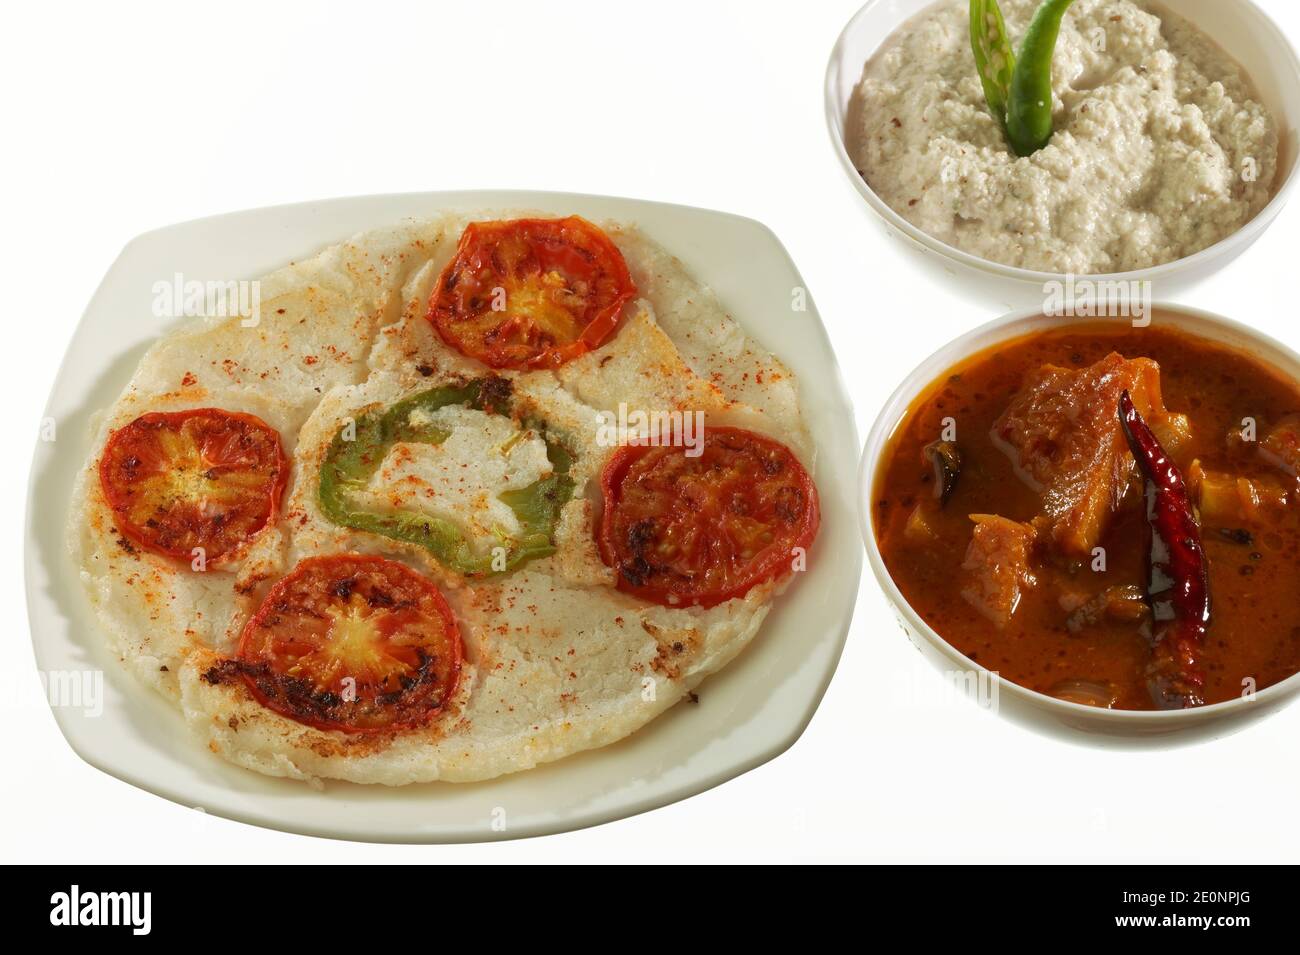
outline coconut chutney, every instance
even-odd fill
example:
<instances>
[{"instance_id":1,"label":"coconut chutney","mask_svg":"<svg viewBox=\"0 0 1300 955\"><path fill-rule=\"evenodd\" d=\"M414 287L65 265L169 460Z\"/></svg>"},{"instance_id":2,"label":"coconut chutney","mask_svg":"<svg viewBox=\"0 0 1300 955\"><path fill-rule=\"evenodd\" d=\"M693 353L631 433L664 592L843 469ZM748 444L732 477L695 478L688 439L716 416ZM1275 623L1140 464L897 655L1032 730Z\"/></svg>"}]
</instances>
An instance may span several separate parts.
<instances>
[{"instance_id":1,"label":"coconut chutney","mask_svg":"<svg viewBox=\"0 0 1300 955\"><path fill-rule=\"evenodd\" d=\"M1067 11L1055 53L1053 72L1054 135L1045 149L1018 159L987 106L972 53L967 0L943 0L904 24L868 62L850 108L849 151L860 173L876 194L901 216L932 237L974 255L1006 265L1057 273L1100 274L1147 268L1191 255L1233 234L1259 213L1270 200L1278 165L1278 132L1275 120L1257 98L1243 69L1192 24L1151 4L1126 0L1079 0ZM1017 48L1039 0L1000 0L1009 34Z\"/></svg>"}]
</instances>

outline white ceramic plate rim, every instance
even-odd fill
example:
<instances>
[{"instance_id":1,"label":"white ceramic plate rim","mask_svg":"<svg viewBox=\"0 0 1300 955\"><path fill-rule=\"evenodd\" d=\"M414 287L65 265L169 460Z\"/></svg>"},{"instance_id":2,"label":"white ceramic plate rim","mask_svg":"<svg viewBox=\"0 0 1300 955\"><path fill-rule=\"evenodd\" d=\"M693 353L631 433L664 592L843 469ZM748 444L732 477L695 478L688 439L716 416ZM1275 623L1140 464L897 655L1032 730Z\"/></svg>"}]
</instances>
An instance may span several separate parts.
<instances>
[{"instance_id":1,"label":"white ceramic plate rim","mask_svg":"<svg viewBox=\"0 0 1300 955\"><path fill-rule=\"evenodd\" d=\"M872 450L885 451L889 438L902 421L892 414L894 407L910 405L920 391L911 378L937 358L938 351L922 361L892 393L870 431L859 466L859 518L871 570L888 600L902 613L912 628L964 670L981 673L996 682L999 692L1007 692L1063 717L1083 717L1089 722L1111 722L1129 728L1171 729L1234 715L1248 706L1266 710L1268 705L1300 688L1300 672L1255 693L1253 698L1242 697L1189 710L1107 710L1055 698L1020 685L984 667L951 645L912 608L886 568L877 540L872 503L877 461L872 459ZM968 355L982 352L1003 340L999 333L1042 314L1042 309L1022 309L997 318L944 345L941 351L959 350ZM1153 310L1187 315L1254 340L1300 365L1300 355L1284 344L1246 324L1208 311L1171 303L1153 303ZM1103 318L1052 319L1063 326L1097 324ZM941 367L929 381L935 380L944 373Z\"/></svg>"},{"instance_id":2,"label":"white ceramic plate rim","mask_svg":"<svg viewBox=\"0 0 1300 955\"><path fill-rule=\"evenodd\" d=\"M824 98L827 126L834 150L842 167L855 189L882 220L914 243L970 268L1003 278L1040 286L1065 279L1066 274L1026 269L1002 264L971 254L932 237L909 222L884 202L865 181L848 154L843 111L839 102L837 81L843 57L841 51L858 20L887 0L867 0L842 29L828 61L824 83ZM1232 252L1249 246L1269 227L1286 204L1300 177L1300 156L1292 157L1286 179L1267 205L1241 229L1197 253L1159 266L1125 272L1088 274L1084 277L1091 281L1136 281L1155 282L1212 264ZM1300 59L1290 41L1269 15L1251 0L1233 0L1252 9L1289 54L1288 68L1295 88L1300 90Z\"/></svg>"},{"instance_id":3,"label":"white ceramic plate rim","mask_svg":"<svg viewBox=\"0 0 1300 955\"><path fill-rule=\"evenodd\" d=\"M182 771L200 745L170 702L138 683L106 651L98 631L81 637L58 632L71 616L90 612L70 557L49 568L38 551L52 533L36 529L42 472L57 455L38 441L28 491L25 559L28 611L37 665L43 673L70 653L106 660L103 677L133 703L147 697L148 719L175 720L179 749L161 754L177 771L138 768L101 744L106 733L86 731L90 721L65 707L51 707L62 734L79 757L102 771L174 802L254 825L325 837L384 842L469 842L530 837L591 826L661 807L714 787L781 754L802 736L829 685L847 637L861 577L862 550L849 515L856 506L853 473L858 444L852 408L826 331L809 295L800 329L799 363L782 354L799 376L806 420L819 449L816 475L823 501L823 531L806 575L779 600L753 645L726 669L703 683L700 694L764 694L744 728L754 734L690 738L686 759L722 747L706 766L692 766L684 778L667 779L677 765L637 778L620 777L609 785L623 788L611 804L583 807L581 791L572 806L515 817L504 832L486 825L405 826L358 819L358 802L385 807L433 804L432 787L477 788L490 805L492 788L583 764L574 776L601 775L600 761L618 747L648 746L655 733L683 732L681 713L690 707L676 706L627 740L494 781L475 784L439 783L393 788L332 783L310 804L331 807L311 818L287 817L271 792L298 799L308 790L303 783L260 776L201 752L204 776L199 786ZM321 221L313 247L280 246L249 271L250 278L363 230L443 209L534 209L635 222L656 221L651 233L672 251L703 239L686 235L680 224L709 222L763 246L764 262L747 261L737 272L765 269L806 289L790 256L769 228L745 217L680 205L592 195L508 190L395 194L348 197L233 212L152 230L131 241L109 270L82 317L55 380L46 412L48 418L84 384L68 381L75 345L94 321L111 280L132 252L199 229L218 235L241 223L274 223L279 219ZM763 671L762 647L780 640L799 641L800 666L775 673ZM725 296L722 302L759 341L779 330L764 314L749 314ZM45 590L54 585L77 592L84 606L65 612ZM62 457L85 462L90 434L56 441L75 445ZM793 619L793 604L815 598L813 588L826 592L811 617ZM663 236L663 223L675 217L682 235ZM698 278L714 285L742 278L702 274ZM114 384L114 396L134 368L133 359ZM121 365L126 355L105 355L102 366ZM837 522L851 527L847 538L836 529ZM743 277L746 287L766 280ZM159 274L170 278L171 271L159 264ZM741 708L733 701L723 717ZM333 219L353 224L331 227Z\"/></svg>"}]
</instances>

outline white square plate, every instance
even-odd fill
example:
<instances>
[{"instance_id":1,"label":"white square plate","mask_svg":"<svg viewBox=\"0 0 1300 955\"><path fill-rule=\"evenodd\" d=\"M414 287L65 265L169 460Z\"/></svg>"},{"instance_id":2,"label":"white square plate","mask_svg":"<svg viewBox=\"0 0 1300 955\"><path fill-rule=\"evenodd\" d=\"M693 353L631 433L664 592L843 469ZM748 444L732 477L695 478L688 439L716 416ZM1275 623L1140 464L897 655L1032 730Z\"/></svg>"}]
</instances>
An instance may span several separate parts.
<instances>
[{"instance_id":1,"label":"white square plate","mask_svg":"<svg viewBox=\"0 0 1300 955\"><path fill-rule=\"evenodd\" d=\"M251 824L328 837L387 842L458 842L534 836L599 824L665 805L704 791L776 757L798 740L822 698L844 646L860 580L862 553L857 535L855 476L858 446L853 414L828 337L810 297L805 312L791 308L803 280L775 234L756 221L720 212L634 200L570 194L492 191L355 197L239 212L174 225L141 235L128 244L103 280L74 334L46 408L57 439L38 443L30 482L27 519L26 572L29 615L38 664L43 674L103 672L102 713L67 705L54 705L56 719L69 744L86 761L109 774L179 803ZM115 400L147 347L165 330L152 311L153 284L177 273L201 281L259 276L366 230L441 211L521 208L633 222L685 263L753 337L786 362L799 377L803 408L818 450L816 473L824 519L806 571L778 602L755 641L732 665L703 683L698 704L681 704L621 743L476 785L440 783L393 788L328 782L323 790L242 770L214 756L198 743L171 704L132 679L106 649L64 542L64 524L75 475L89 454L89 417Z\"/></svg>"}]
</instances>

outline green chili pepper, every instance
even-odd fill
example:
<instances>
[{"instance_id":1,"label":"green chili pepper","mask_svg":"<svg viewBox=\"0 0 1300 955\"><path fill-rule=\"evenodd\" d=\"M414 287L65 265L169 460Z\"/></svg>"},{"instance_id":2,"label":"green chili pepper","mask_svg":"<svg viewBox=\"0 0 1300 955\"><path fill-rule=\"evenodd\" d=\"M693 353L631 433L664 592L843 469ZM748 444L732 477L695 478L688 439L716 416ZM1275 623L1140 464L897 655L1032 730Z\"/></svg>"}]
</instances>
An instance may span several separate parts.
<instances>
[{"instance_id":1,"label":"green chili pepper","mask_svg":"<svg viewBox=\"0 0 1300 955\"><path fill-rule=\"evenodd\" d=\"M1020 156L1028 156L1047 145L1053 133L1052 98L1052 63L1063 17L1073 0L1046 0L1037 10L1022 41L1018 55L1013 55L997 0L970 0L970 26L974 56L989 107L1003 126L1012 149Z\"/></svg>"},{"instance_id":2,"label":"green chili pepper","mask_svg":"<svg viewBox=\"0 0 1300 955\"><path fill-rule=\"evenodd\" d=\"M1016 61L997 0L970 0L970 29L973 53L988 105L995 118L1004 126L1013 72Z\"/></svg>"},{"instance_id":3,"label":"green chili pepper","mask_svg":"<svg viewBox=\"0 0 1300 955\"><path fill-rule=\"evenodd\" d=\"M1017 155L1028 156L1047 145L1053 133L1052 101L1052 61L1063 17L1073 0L1047 0L1036 13L1022 42L1012 78L1006 120L1008 138Z\"/></svg>"},{"instance_id":4,"label":"green chili pepper","mask_svg":"<svg viewBox=\"0 0 1300 955\"><path fill-rule=\"evenodd\" d=\"M461 405L495 413L509 413L509 385L502 379L491 377L460 386L445 386L423 392L384 409L364 414L334 437L321 468L318 498L324 516L336 524L423 546L445 565L461 574L479 576L513 569L525 561L554 552L553 533L561 508L572 496L575 484L569 476L572 456L542 423L528 418L520 422L521 428L535 430L543 436L553 473L527 487L502 493L499 498L513 510L522 527L519 536L501 538L505 560L478 554L457 524L411 511L374 512L355 506L350 493L365 488L395 442L441 444L449 433L411 418L416 412L428 413L449 405Z\"/></svg>"}]
</instances>

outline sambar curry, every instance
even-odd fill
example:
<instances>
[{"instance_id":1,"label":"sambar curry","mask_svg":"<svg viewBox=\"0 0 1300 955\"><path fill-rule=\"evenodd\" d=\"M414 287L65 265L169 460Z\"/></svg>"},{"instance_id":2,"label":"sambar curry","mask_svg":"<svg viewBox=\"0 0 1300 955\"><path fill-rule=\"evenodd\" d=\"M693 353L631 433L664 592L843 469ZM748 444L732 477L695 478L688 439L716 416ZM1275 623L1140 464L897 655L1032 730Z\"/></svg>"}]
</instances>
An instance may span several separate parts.
<instances>
[{"instance_id":1,"label":"sambar curry","mask_svg":"<svg viewBox=\"0 0 1300 955\"><path fill-rule=\"evenodd\" d=\"M887 569L909 603L937 633L971 660L1027 688L1074 702L1117 709L1181 708L1225 701L1271 685L1300 669L1300 387L1249 355L1171 327L1101 324L1064 327L998 345L961 363L921 395L897 428L876 474L873 505L878 541Z\"/></svg>"}]
</instances>

